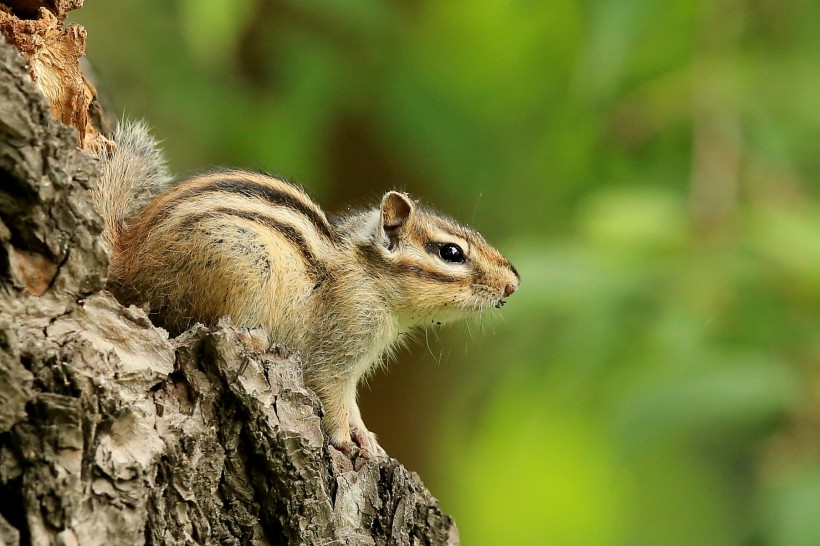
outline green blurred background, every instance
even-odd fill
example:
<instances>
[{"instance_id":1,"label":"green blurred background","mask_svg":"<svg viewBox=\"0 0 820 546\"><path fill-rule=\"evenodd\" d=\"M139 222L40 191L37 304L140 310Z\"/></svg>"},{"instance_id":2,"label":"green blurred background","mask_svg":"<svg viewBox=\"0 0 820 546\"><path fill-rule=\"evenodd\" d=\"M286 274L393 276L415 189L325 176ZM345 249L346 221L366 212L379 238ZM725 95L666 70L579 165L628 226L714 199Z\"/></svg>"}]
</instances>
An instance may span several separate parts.
<instances>
[{"instance_id":1,"label":"green blurred background","mask_svg":"<svg viewBox=\"0 0 820 546\"><path fill-rule=\"evenodd\" d=\"M363 0L89 0L73 17L88 29L88 55L115 113L147 119L163 141L172 169L181 175L220 164L262 169L298 180L331 212L371 202L388 188L401 188L482 231L520 270L523 284L503 311L463 325L428 332L362 392L364 419L393 456L418 472L459 525L464 545L820 545L820 212L816 174L820 168L820 6L816 0L553 0L389 1Z\"/></svg>"}]
</instances>

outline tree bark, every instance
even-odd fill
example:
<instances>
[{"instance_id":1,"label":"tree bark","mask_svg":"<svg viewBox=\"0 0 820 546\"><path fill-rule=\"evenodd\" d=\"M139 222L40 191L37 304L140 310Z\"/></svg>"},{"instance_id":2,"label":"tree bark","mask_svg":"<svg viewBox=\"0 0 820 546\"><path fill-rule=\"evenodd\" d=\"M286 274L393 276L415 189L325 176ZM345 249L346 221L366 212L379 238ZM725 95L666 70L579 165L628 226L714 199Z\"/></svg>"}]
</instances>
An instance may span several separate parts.
<instances>
[{"instance_id":1,"label":"tree bark","mask_svg":"<svg viewBox=\"0 0 820 546\"><path fill-rule=\"evenodd\" d=\"M216 328L195 327L174 340L151 323L142 309L122 306L104 290L108 258L100 239L101 223L88 194L98 174L96 161L77 148L77 132L55 120L41 91L33 84L18 51L6 44L0 45L0 379L0 544L456 544L459 538L453 519L444 514L417 476L392 459L379 461L350 460L329 446L320 428L321 403L302 383L299 357L280 347L264 347L265 332L235 328L225 320Z\"/></svg>"}]
</instances>

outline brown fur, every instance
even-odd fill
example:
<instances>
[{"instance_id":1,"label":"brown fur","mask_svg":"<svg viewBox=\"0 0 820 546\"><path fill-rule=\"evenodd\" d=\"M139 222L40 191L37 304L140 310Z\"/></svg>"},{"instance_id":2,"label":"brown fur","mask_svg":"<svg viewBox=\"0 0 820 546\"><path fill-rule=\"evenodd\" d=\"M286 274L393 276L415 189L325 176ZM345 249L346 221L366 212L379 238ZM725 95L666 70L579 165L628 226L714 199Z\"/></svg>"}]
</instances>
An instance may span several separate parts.
<instances>
[{"instance_id":1,"label":"brown fur","mask_svg":"<svg viewBox=\"0 0 820 546\"><path fill-rule=\"evenodd\" d=\"M124 303L147 304L174 334L197 322L213 325L219 318L228 314L238 326L266 326L272 340L301 351L306 383L320 396L325 408L323 425L333 445L349 451L353 437L367 455L384 453L363 423L356 401L356 386L362 377L389 354L402 334L415 327L459 319L502 304L505 293L518 287L519 277L508 261L476 232L417 205L404 194L388 192L378 207L343 217L332 223L301 188L265 175L238 170L203 174L164 191L130 218L107 217L106 225L123 227L105 230L113 251L109 287ZM465 263L448 263L437 254L440 244L459 244L466 257ZM123 173L112 172L102 181L99 193L136 184L115 179ZM116 154L128 154L122 145ZM117 210L128 210L127 202Z\"/></svg>"}]
</instances>

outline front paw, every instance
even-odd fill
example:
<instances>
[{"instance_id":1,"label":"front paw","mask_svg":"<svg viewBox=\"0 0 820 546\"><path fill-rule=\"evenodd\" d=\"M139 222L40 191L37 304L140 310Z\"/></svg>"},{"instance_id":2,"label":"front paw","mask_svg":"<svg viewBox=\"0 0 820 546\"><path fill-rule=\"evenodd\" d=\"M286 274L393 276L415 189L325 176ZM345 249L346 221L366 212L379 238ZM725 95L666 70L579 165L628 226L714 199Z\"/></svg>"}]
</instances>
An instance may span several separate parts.
<instances>
[{"instance_id":1,"label":"front paw","mask_svg":"<svg viewBox=\"0 0 820 546\"><path fill-rule=\"evenodd\" d=\"M360 427L351 427L351 435L356 444L360 447L360 456L361 456L367 459L376 458L386 458L387 456L386 451L379 445L375 434L364 428Z\"/></svg>"},{"instance_id":2,"label":"front paw","mask_svg":"<svg viewBox=\"0 0 820 546\"><path fill-rule=\"evenodd\" d=\"M330 445L342 453L348 458L352 460L356 458L357 455L361 454L361 449L354 442L350 440L337 442L332 439L331 438Z\"/></svg>"}]
</instances>

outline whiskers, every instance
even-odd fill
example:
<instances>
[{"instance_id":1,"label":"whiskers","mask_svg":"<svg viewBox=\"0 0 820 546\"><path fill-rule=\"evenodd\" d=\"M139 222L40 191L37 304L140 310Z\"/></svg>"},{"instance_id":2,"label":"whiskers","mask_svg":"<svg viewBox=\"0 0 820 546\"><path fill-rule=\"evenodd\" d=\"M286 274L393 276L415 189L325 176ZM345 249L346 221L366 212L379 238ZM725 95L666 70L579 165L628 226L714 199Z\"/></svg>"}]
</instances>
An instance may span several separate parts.
<instances>
[{"instance_id":1,"label":"whiskers","mask_svg":"<svg viewBox=\"0 0 820 546\"><path fill-rule=\"evenodd\" d=\"M425 344L428 351L431 356L437 365L441 366L443 351L439 352L438 356L434 353L430 344L429 339L429 335L432 329L436 342L440 341L439 339L438 332L434 328L434 326L425 326L424 330L425 340ZM437 325L441 323L437 323Z\"/></svg>"},{"instance_id":2,"label":"whiskers","mask_svg":"<svg viewBox=\"0 0 820 546\"><path fill-rule=\"evenodd\" d=\"M475 336L474 335L470 325L477 324L480 330L481 336L486 335L488 329L494 335L496 334L494 322L500 318L502 321L506 321L505 316L497 310L498 306L483 306L476 314L469 318L465 323L469 335L471 339Z\"/></svg>"}]
</instances>

